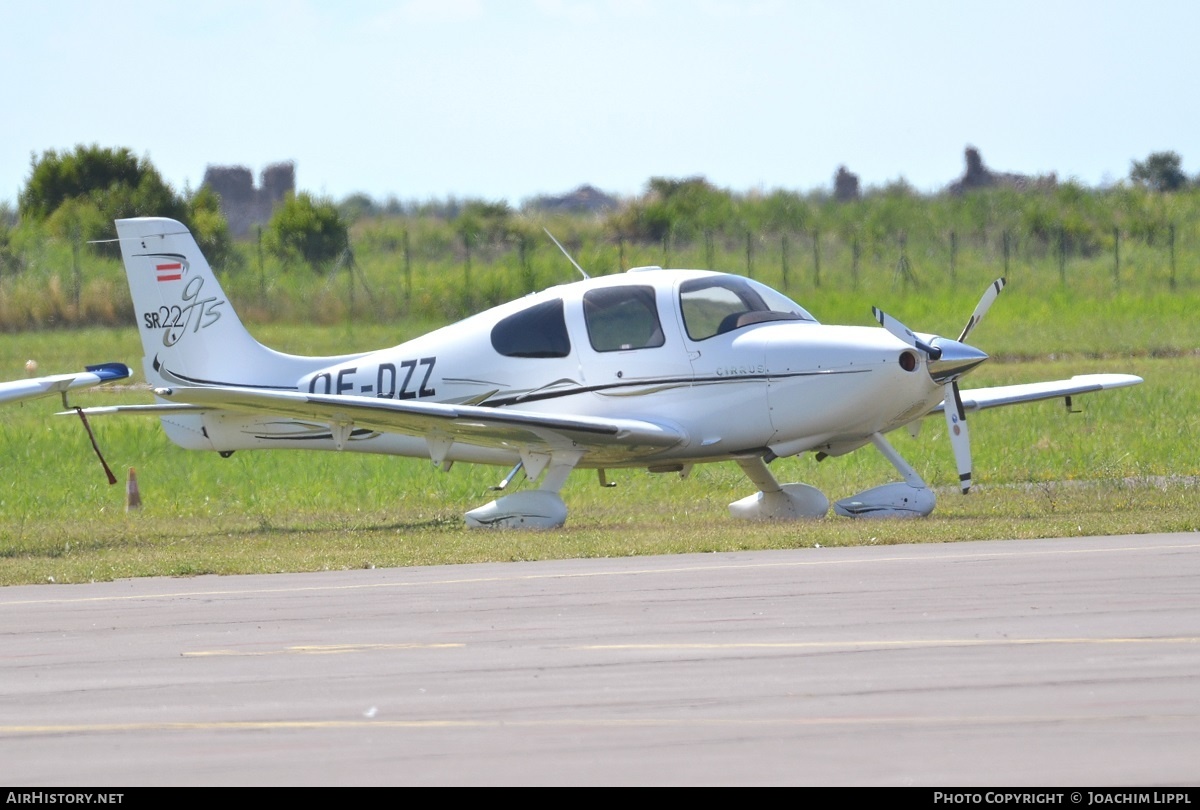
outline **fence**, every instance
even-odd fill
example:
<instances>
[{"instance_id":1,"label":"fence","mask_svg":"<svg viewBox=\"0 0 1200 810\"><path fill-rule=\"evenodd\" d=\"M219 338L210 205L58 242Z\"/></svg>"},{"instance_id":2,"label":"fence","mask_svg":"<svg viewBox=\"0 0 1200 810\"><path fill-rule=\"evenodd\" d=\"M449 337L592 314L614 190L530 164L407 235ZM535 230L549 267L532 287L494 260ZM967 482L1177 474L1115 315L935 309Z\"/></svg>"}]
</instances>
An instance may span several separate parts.
<instances>
[{"instance_id":1,"label":"fence","mask_svg":"<svg viewBox=\"0 0 1200 810\"><path fill-rule=\"evenodd\" d=\"M750 276L805 302L815 296L841 291L904 293L965 285L974 290L1000 275L1040 289L1067 289L1085 296L1193 294L1200 278L1200 235L1194 224L1169 224L1148 233L1130 234L1117 226L1082 236L1066 228L908 234L902 231L872 235L826 231L792 232L708 232L691 239L633 240L582 227L559 238L565 250L591 276L647 265L712 269ZM239 244L235 263L217 270L230 297L245 321L339 323L347 320L383 322L414 314L433 321L455 319L544 287L577 279L580 273L549 239L501 234L488 239L465 237L444 224L407 220L388 220L356 227L349 252L324 270L284 265L263 253L253 241ZM115 245L84 246L46 237L15 250L11 244L0 250L0 329L7 331L86 325L123 326L133 322L132 307Z\"/></svg>"}]
</instances>

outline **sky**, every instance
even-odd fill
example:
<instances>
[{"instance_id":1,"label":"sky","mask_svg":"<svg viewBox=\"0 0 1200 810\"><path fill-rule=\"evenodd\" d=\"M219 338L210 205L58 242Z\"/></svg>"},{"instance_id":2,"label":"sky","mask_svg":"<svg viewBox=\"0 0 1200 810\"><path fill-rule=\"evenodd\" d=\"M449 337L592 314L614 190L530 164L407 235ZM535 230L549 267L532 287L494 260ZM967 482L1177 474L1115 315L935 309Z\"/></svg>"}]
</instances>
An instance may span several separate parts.
<instances>
[{"instance_id":1,"label":"sky","mask_svg":"<svg viewBox=\"0 0 1200 810\"><path fill-rule=\"evenodd\" d=\"M1200 172L1200 106L1193 97L1200 71L1194 40L1200 28L1200 4L1183 0L838 0L188 0L0 0L0 63L4 113L0 117L0 203L15 204L35 157L84 145L127 148L150 161L178 192L197 189L208 166L247 166L256 177L272 162L294 161L298 189L336 200L361 192L381 202L479 198L516 205L536 195L564 193L586 183L622 197L640 194L652 177L701 177L732 192L829 190L840 165L857 175L864 189L903 180L922 192L935 192L963 175L965 147L975 146L990 169L1107 185L1127 179L1132 163L1158 151L1176 151L1189 177Z\"/></svg>"}]
</instances>

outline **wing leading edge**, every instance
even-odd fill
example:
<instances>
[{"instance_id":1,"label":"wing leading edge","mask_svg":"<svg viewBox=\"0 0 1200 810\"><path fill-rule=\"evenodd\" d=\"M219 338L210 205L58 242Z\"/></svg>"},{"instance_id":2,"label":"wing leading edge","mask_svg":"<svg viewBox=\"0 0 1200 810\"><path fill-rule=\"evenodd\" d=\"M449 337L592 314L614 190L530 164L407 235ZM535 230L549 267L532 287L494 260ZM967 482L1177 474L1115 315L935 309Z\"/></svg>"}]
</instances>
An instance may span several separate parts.
<instances>
[{"instance_id":1,"label":"wing leading edge","mask_svg":"<svg viewBox=\"0 0 1200 810\"><path fill-rule=\"evenodd\" d=\"M1139 384L1144 381L1140 376L1121 374L1092 374L1075 376L1070 379L965 390L961 391L963 410L968 411L977 411L996 407L1072 396ZM932 410L931 414L944 412L944 402Z\"/></svg>"}]
</instances>

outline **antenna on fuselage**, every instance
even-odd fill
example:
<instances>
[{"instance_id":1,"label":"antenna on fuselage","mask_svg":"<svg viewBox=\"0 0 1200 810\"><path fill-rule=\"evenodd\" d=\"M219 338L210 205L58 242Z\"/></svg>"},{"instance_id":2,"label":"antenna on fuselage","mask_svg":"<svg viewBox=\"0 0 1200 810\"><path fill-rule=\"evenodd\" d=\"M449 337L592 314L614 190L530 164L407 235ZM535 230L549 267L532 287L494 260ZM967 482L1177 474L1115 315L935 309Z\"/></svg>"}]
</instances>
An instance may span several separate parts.
<instances>
[{"instance_id":1,"label":"antenna on fuselage","mask_svg":"<svg viewBox=\"0 0 1200 810\"><path fill-rule=\"evenodd\" d=\"M542 228L546 234L582 275L585 280L590 279L588 274L573 258L567 251L550 232L547 228Z\"/></svg>"}]
</instances>

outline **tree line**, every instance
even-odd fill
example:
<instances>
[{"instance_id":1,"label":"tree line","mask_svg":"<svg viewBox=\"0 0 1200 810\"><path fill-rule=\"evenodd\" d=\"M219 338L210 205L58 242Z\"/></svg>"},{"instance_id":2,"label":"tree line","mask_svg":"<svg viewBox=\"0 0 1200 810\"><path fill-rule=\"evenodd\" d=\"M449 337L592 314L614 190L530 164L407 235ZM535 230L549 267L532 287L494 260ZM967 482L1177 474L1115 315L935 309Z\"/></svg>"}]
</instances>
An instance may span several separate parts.
<instances>
[{"instance_id":1,"label":"tree line","mask_svg":"<svg viewBox=\"0 0 1200 810\"><path fill-rule=\"evenodd\" d=\"M0 328L13 329L44 321L20 315L33 305L13 305L21 277L66 287L59 317L88 322L107 318L88 316L82 288L100 271L83 273L84 264L114 257L113 247L92 243L114 237L113 219L135 216L168 216L186 223L215 269L263 297L285 277L345 277L350 296L369 302L385 277L399 278L406 306L415 299L414 278L443 291L432 299L452 318L499 297L525 291L552 273L535 251L546 248L546 229L595 272L615 272L640 263L679 264L767 275L785 287L803 271L808 282L818 284L837 272L857 283L860 269L874 263L906 281L934 261L949 279L981 251L992 265L1020 261L1056 268L1065 281L1069 260L1104 258L1116 278L1143 271L1150 260L1165 267L1174 286L1177 261L1191 267L1200 257L1200 180L1186 177L1179 154L1165 151L1131 163L1129 178L1108 188L1089 188L1072 181L1025 188L1003 183L959 193L920 194L901 179L847 199L825 191L733 191L715 186L703 177L651 178L641 194L595 210L565 210L540 198L519 205L478 199L380 204L359 193L338 201L299 192L277 205L271 220L245 240L232 239L217 196L209 187L175 192L148 160L125 149L82 145L69 152L48 151L33 159L16 209L0 205ZM513 280L487 287L479 274L491 266L510 268ZM1137 252L1145 246L1158 251L1148 260Z\"/></svg>"}]
</instances>

